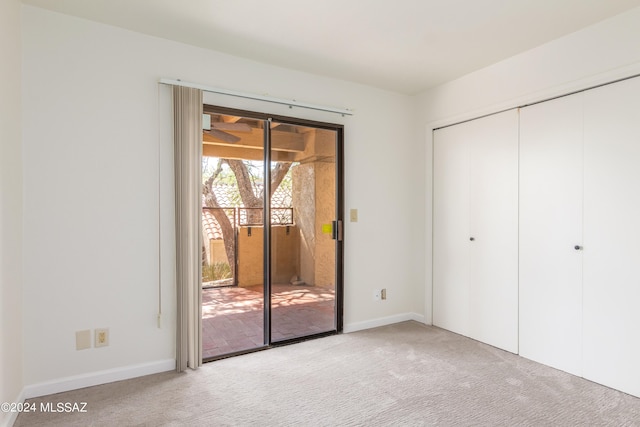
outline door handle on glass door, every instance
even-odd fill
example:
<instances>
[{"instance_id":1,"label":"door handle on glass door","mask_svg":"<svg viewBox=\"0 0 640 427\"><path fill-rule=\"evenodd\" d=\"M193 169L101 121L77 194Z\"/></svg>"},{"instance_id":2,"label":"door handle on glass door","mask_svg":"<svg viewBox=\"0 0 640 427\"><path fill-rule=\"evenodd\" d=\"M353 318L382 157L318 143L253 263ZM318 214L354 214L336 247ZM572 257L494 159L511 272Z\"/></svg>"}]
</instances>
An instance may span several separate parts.
<instances>
[{"instance_id":1,"label":"door handle on glass door","mask_svg":"<svg viewBox=\"0 0 640 427\"><path fill-rule=\"evenodd\" d=\"M335 240L342 241L343 239L343 221L341 220L334 220L336 221L332 221L332 239Z\"/></svg>"}]
</instances>

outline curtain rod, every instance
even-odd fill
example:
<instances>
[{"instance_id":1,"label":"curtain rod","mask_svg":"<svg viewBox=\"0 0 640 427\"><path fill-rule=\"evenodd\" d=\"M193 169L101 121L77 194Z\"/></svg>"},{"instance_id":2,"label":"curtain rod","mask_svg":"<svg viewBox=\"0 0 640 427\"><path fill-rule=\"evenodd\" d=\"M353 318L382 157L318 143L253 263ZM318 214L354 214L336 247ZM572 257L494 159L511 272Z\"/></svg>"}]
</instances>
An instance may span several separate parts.
<instances>
[{"instance_id":1,"label":"curtain rod","mask_svg":"<svg viewBox=\"0 0 640 427\"><path fill-rule=\"evenodd\" d=\"M278 98L242 92L220 88L211 87L204 85L177 80L162 78L159 83L163 84L187 87L197 89L208 92L231 96L267 102L290 106L291 107L297 107L315 110L340 114L344 116L348 115L350 116L354 114L352 110L332 107L323 106Z\"/></svg>"}]
</instances>

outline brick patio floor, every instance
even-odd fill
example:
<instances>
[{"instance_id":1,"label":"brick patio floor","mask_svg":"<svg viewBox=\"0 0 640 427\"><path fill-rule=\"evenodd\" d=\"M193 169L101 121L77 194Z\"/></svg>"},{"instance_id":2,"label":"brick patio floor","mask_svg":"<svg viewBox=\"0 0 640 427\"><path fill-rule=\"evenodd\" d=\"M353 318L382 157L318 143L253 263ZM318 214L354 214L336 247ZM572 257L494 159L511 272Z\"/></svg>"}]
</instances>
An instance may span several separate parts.
<instances>
[{"instance_id":1,"label":"brick patio floor","mask_svg":"<svg viewBox=\"0 0 640 427\"><path fill-rule=\"evenodd\" d=\"M263 346L263 289L261 285L246 288L231 287L202 289L203 360L209 358ZM334 330L334 318L335 296L333 290L310 286L272 285L272 341L279 341Z\"/></svg>"}]
</instances>

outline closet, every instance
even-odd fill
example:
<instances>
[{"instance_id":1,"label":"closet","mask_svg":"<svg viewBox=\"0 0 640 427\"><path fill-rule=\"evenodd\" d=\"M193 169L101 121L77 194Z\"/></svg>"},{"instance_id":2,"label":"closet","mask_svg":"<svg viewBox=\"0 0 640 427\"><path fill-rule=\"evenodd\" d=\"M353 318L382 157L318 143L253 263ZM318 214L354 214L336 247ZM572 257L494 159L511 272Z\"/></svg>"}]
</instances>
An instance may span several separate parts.
<instances>
[{"instance_id":1,"label":"closet","mask_svg":"<svg viewBox=\"0 0 640 427\"><path fill-rule=\"evenodd\" d=\"M640 397L640 312L637 305L640 300L640 245L640 190L640 79L635 78L523 108L520 117L520 322L519 339L520 355Z\"/></svg>"},{"instance_id":2,"label":"closet","mask_svg":"<svg viewBox=\"0 0 640 427\"><path fill-rule=\"evenodd\" d=\"M518 112L513 110L434 131L434 242L433 292L434 296L434 324L444 328L512 352L517 352L518 292L517 284L518 252L517 216L518 202Z\"/></svg>"},{"instance_id":3,"label":"closet","mask_svg":"<svg viewBox=\"0 0 640 427\"><path fill-rule=\"evenodd\" d=\"M433 302L434 324L562 370L640 397L640 78L631 78L525 107L434 131Z\"/></svg>"},{"instance_id":4,"label":"closet","mask_svg":"<svg viewBox=\"0 0 640 427\"><path fill-rule=\"evenodd\" d=\"M584 92L584 176L583 325L583 377L640 397L640 77Z\"/></svg>"},{"instance_id":5,"label":"closet","mask_svg":"<svg viewBox=\"0 0 640 427\"><path fill-rule=\"evenodd\" d=\"M521 356L581 376L582 323L583 187L583 129L582 94L577 94L520 109L520 222L519 290L519 346Z\"/></svg>"}]
</instances>

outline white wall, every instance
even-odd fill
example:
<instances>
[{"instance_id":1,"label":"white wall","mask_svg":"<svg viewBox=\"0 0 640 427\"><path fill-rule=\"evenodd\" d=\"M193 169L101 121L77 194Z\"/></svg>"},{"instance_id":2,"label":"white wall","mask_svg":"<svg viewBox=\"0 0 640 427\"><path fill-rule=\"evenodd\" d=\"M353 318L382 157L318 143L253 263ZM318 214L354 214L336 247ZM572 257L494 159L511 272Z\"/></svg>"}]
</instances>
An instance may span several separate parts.
<instances>
[{"instance_id":1,"label":"white wall","mask_svg":"<svg viewBox=\"0 0 640 427\"><path fill-rule=\"evenodd\" d=\"M345 329L363 327L390 316L394 319L423 308L415 295L421 295L424 278L423 210L424 202L422 159L414 153L424 150L411 125L411 98L354 84L269 66L30 7L23 5L24 243L26 249L24 326L25 348L25 384L36 385L46 382L139 364L151 364L174 357L174 287L170 279L172 258L164 255L162 295L163 328L156 328L158 296L158 140L162 144L163 164L170 152L166 121L170 121L166 88L158 86L157 80L164 77L308 102L356 109L353 118L209 95L208 101L223 105L345 124L346 208L359 208L359 222L345 225ZM110 327L110 347L75 351L75 330ZM171 170L162 168L163 241L172 231L168 204ZM387 287L389 301L373 302L372 289ZM385 246L377 244L384 235Z\"/></svg>"},{"instance_id":2,"label":"white wall","mask_svg":"<svg viewBox=\"0 0 640 427\"><path fill-rule=\"evenodd\" d=\"M21 9L19 0L0 1L0 100L0 402L15 402L19 400L23 385L22 374L22 187L21 101L20 92L21 50L20 35ZM0 426L9 423L13 418L11 413L0 412Z\"/></svg>"},{"instance_id":3,"label":"white wall","mask_svg":"<svg viewBox=\"0 0 640 427\"><path fill-rule=\"evenodd\" d=\"M415 98L420 137L425 143L426 176L425 183L428 192L425 203L426 235L425 253L427 262L426 273L425 302L427 322L431 319L431 223L432 129L467 119L582 89L598 84L640 73L640 7L526 52L425 92Z\"/></svg>"}]
</instances>

